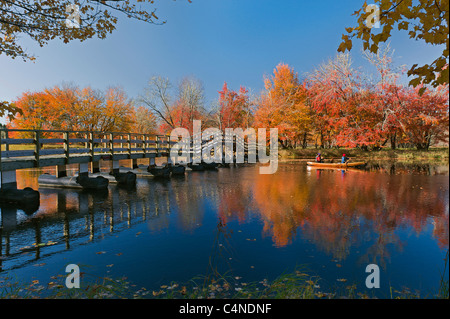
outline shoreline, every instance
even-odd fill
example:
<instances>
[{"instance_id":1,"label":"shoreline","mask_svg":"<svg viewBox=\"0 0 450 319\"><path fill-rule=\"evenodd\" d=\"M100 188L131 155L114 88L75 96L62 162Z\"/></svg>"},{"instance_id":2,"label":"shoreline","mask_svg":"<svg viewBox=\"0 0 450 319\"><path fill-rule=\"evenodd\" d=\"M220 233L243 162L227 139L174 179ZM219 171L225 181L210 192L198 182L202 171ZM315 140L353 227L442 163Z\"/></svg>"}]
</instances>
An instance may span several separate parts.
<instances>
[{"instance_id":1,"label":"shoreline","mask_svg":"<svg viewBox=\"0 0 450 319\"><path fill-rule=\"evenodd\" d=\"M321 153L323 159L326 161L333 159L336 161L345 153L348 158L367 160L382 160L405 161L426 161L427 163L434 162L440 163L449 162L449 147L444 148L433 148L428 150L402 149L384 149L376 151L366 151L359 149L319 149L311 148L303 149L299 148L295 149L283 149L279 150L279 159L284 160L314 160L317 153Z\"/></svg>"}]
</instances>

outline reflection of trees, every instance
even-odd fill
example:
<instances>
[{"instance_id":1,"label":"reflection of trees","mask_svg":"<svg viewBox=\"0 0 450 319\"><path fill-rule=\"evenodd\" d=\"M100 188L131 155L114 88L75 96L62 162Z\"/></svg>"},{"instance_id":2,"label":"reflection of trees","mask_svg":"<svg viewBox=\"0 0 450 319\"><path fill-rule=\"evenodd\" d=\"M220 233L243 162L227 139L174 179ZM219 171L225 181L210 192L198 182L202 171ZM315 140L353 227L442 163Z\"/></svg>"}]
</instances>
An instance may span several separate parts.
<instances>
[{"instance_id":1,"label":"reflection of trees","mask_svg":"<svg viewBox=\"0 0 450 319\"><path fill-rule=\"evenodd\" d=\"M202 224L208 204L216 210L221 224L225 225L235 218L241 223L256 214L263 221L263 235L271 237L275 245L279 247L290 244L298 232L304 238L312 241L321 250L337 259L345 259L351 248L368 242L370 246L361 255L361 261L383 263L390 258L389 244L403 249L396 230L410 226L418 235L432 222L433 234L441 248L448 247L449 230L448 201L448 176L430 176L428 172L437 172L430 167L415 174L405 174L407 166L377 168L364 171L311 170L306 172L293 166L286 165L280 167L275 175L259 175L258 170L222 169L215 172L192 172L184 177L163 181L139 179L136 188L128 189L112 186L107 193L87 193L76 190L41 190L41 206L33 216L22 222L16 220L16 211L2 211L2 227L0 237L0 254L17 257L22 253L16 249L28 245L38 240L43 242L54 241L69 249L81 243L90 242L145 220L151 231L159 231L169 227L171 213L176 212L177 225L184 230L194 230ZM39 173L30 170L17 177L23 187L32 186ZM46 247L30 247L35 259L45 256Z\"/></svg>"},{"instance_id":2,"label":"reflection of trees","mask_svg":"<svg viewBox=\"0 0 450 319\"><path fill-rule=\"evenodd\" d=\"M276 246L288 245L300 226L303 236L313 241L321 249L339 259L345 258L349 253L349 247L360 244L364 241L373 243L362 258L369 261L379 258L381 264L389 257L388 244L394 244L401 249L403 245L395 232L398 227L411 227L418 233L424 230L431 218L434 225L434 235L442 247L448 245L448 194L442 184L436 183L437 179L424 175L415 175L409 174L393 175L356 171L312 170L305 181L304 175L292 176L292 172L282 170L273 176L255 175L255 182L251 189L255 203L264 222L264 232L271 235Z\"/></svg>"},{"instance_id":3,"label":"reflection of trees","mask_svg":"<svg viewBox=\"0 0 450 319\"><path fill-rule=\"evenodd\" d=\"M220 220L225 223L233 219L245 222L251 212L258 212L263 223L263 235L271 236L275 245L280 247L290 244L300 228L302 237L312 240L319 248L337 259L344 259L349 253L351 247L358 246L365 242L372 244L360 258L365 261L373 261L378 258L381 266L390 257L389 244L393 244L401 250L403 245L395 231L400 227L411 227L417 234L423 231L431 219L435 227L433 234L441 246L448 246L448 213L447 186L436 183L436 179L423 172L434 171L430 168L418 170L418 174L403 174L415 168L407 168L400 166L394 173L380 174L381 167L376 172L366 171L357 171L313 170L307 174L298 170L280 169L275 175L259 175L256 170L245 176L225 170L210 176L201 174L186 175L186 182L172 183L172 189L179 214L179 220L183 229L192 229L201 223L204 214L202 206L206 200L212 202L217 208ZM188 192L193 188L197 192Z\"/></svg>"},{"instance_id":4,"label":"reflection of trees","mask_svg":"<svg viewBox=\"0 0 450 319\"><path fill-rule=\"evenodd\" d=\"M305 221L305 210L308 204L308 200L310 189L307 183L303 182L299 179L293 178L287 174L280 173L272 176L266 175L258 175L255 180L255 184L252 188L255 203L261 215L264 224L263 233L272 236L274 241L277 246L284 246L290 243L298 227L303 225Z\"/></svg>"}]
</instances>

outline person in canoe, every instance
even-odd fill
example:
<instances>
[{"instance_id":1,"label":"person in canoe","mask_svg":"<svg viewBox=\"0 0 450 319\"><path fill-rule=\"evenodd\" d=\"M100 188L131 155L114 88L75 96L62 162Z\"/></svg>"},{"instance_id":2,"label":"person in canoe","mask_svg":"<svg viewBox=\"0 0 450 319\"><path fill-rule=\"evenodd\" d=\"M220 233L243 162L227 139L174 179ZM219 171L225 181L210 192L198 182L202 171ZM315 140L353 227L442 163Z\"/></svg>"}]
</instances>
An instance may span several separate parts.
<instances>
[{"instance_id":1,"label":"person in canoe","mask_svg":"<svg viewBox=\"0 0 450 319\"><path fill-rule=\"evenodd\" d=\"M316 156L316 162L318 163L322 163L323 161L321 155L321 153L318 153Z\"/></svg>"},{"instance_id":2,"label":"person in canoe","mask_svg":"<svg viewBox=\"0 0 450 319\"><path fill-rule=\"evenodd\" d=\"M346 154L343 154L342 156L341 163L345 164L346 163L351 159L347 157Z\"/></svg>"}]
</instances>

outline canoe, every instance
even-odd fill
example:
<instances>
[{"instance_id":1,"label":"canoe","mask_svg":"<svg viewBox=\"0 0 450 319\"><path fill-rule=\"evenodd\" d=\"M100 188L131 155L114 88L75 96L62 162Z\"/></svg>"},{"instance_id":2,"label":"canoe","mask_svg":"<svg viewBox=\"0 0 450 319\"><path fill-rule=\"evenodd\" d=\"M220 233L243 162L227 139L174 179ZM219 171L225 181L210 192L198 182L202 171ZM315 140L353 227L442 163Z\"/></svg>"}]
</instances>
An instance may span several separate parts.
<instances>
[{"instance_id":1,"label":"canoe","mask_svg":"<svg viewBox=\"0 0 450 319\"><path fill-rule=\"evenodd\" d=\"M357 167L361 167L366 165L366 163L364 162L351 162L343 164L344 163L325 163L311 162L307 162L307 165L319 168L323 167L324 168L340 168Z\"/></svg>"}]
</instances>

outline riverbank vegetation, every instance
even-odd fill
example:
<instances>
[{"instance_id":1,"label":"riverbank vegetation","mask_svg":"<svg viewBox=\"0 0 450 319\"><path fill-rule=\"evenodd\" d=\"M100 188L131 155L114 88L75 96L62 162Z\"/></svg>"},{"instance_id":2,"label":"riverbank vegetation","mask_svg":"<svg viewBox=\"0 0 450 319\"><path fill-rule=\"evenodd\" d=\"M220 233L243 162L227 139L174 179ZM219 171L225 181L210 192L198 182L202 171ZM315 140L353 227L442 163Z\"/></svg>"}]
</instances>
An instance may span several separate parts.
<instances>
[{"instance_id":1,"label":"riverbank vegetation","mask_svg":"<svg viewBox=\"0 0 450 319\"><path fill-rule=\"evenodd\" d=\"M69 289L64 286L65 275L54 276L50 282L45 284L35 280L28 284L6 277L0 277L0 299L39 299L43 298L54 299L189 299L339 299L448 299L448 280L443 275L436 289L432 291L413 291L405 287L398 289L390 287L388 295L378 296L361 290L356 283L349 282L344 278L339 278L331 288L322 287L323 280L317 276L312 275L300 268L294 272L283 274L271 281L265 279L255 282L244 282L241 277L221 276L215 278L199 276L185 283L172 282L161 286L156 289L147 289L133 284L126 278L113 279L108 277L102 278L89 277L86 273L83 278L81 287L77 289Z\"/></svg>"},{"instance_id":2,"label":"riverbank vegetation","mask_svg":"<svg viewBox=\"0 0 450 319\"><path fill-rule=\"evenodd\" d=\"M288 149L279 150L279 155L281 159L314 159L319 151L325 162L333 160L335 162L339 160L343 154L353 159L364 160L383 160L406 161L429 162L444 162L448 163L449 159L449 147L435 147L427 150L420 150L404 148L393 149L389 148L373 151L368 151L357 148L338 148L324 149L308 148L304 149L300 148Z\"/></svg>"}]
</instances>

